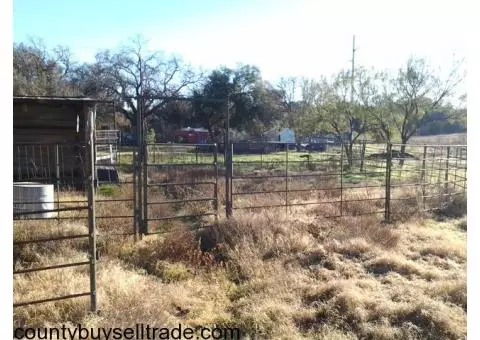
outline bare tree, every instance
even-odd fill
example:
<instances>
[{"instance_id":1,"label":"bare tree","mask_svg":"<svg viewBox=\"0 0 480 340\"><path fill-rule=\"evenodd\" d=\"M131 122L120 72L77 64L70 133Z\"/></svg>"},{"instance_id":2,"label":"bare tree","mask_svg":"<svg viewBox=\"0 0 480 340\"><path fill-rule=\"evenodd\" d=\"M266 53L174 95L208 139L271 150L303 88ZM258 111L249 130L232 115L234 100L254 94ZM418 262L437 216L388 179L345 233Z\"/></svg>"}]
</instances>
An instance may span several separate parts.
<instances>
[{"instance_id":1,"label":"bare tree","mask_svg":"<svg viewBox=\"0 0 480 340\"><path fill-rule=\"evenodd\" d=\"M13 91L15 95L47 95L51 96L72 95L76 94L70 83L70 78L74 64L71 51L66 47L58 46L52 51L48 50L43 40L36 38L31 38L28 42L24 43L15 44L13 51L13 76L14 86Z\"/></svg>"},{"instance_id":2,"label":"bare tree","mask_svg":"<svg viewBox=\"0 0 480 340\"><path fill-rule=\"evenodd\" d=\"M405 153L406 145L412 136L416 134L421 127L431 121L433 111L442 106L445 101L452 95L454 90L460 82L464 79L465 75L460 73L460 68L463 62L455 62L446 79L442 80L426 62L424 59L411 57L403 68L399 69L398 74L391 80L389 89L385 90L385 96L387 100L387 107L391 114L386 114L383 122L387 127L392 127L399 136L402 144L400 152L402 157Z\"/></svg>"},{"instance_id":3,"label":"bare tree","mask_svg":"<svg viewBox=\"0 0 480 340\"><path fill-rule=\"evenodd\" d=\"M53 49L54 57L55 61L59 67L61 71L61 78L67 80L68 80L72 77L74 72L77 65L73 58L73 54L69 48L65 46L59 45Z\"/></svg>"},{"instance_id":4,"label":"bare tree","mask_svg":"<svg viewBox=\"0 0 480 340\"><path fill-rule=\"evenodd\" d=\"M130 40L130 44L122 46L118 51L105 50L96 55L96 81L108 96L116 100L119 111L135 126L138 112L137 98L142 95L144 99L143 106L144 118L150 118L167 119L164 108L168 100L160 97L178 96L191 85L199 81L200 75L196 74L190 66L183 64L181 60L176 57L166 57L162 52L156 51L151 52L147 50L146 41L139 36Z\"/></svg>"}]
</instances>

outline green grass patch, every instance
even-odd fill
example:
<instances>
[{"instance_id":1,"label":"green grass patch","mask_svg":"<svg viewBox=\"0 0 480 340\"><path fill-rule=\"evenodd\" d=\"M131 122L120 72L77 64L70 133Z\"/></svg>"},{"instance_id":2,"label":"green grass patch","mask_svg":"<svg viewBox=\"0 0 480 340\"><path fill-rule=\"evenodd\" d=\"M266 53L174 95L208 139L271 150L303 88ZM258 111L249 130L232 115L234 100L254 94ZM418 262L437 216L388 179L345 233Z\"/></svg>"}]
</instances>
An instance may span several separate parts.
<instances>
[{"instance_id":1,"label":"green grass patch","mask_svg":"<svg viewBox=\"0 0 480 340\"><path fill-rule=\"evenodd\" d=\"M103 185L99 185L101 186L98 188L98 193L103 196L110 197L112 197L117 196L119 188L120 187L116 185L107 184Z\"/></svg>"}]
</instances>

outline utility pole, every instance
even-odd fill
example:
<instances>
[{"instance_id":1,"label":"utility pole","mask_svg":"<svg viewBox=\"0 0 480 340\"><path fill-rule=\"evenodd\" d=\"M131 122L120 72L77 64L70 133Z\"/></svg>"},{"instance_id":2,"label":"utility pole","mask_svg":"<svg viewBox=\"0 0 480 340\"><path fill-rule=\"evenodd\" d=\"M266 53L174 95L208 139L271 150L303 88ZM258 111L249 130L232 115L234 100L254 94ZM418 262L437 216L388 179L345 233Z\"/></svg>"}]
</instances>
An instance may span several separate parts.
<instances>
[{"instance_id":1,"label":"utility pole","mask_svg":"<svg viewBox=\"0 0 480 340\"><path fill-rule=\"evenodd\" d=\"M355 64L355 54L356 50L355 45L355 35L353 35L352 54L352 60L351 81L351 86L350 103L353 109L354 99L354 84ZM353 132L354 126L353 121L350 121L350 125L349 140L351 141L353 137ZM342 146L343 144L343 136L342 138Z\"/></svg>"},{"instance_id":2,"label":"utility pole","mask_svg":"<svg viewBox=\"0 0 480 340\"><path fill-rule=\"evenodd\" d=\"M230 121L229 123L230 117L230 111L229 107L230 101L230 93L227 94L227 99L226 103L227 105L225 127L224 155L225 165L226 178L225 185L225 190L226 214L227 218L230 218L232 213L231 190L232 190L231 185L231 179L232 173L231 169L232 165L232 149L230 146Z\"/></svg>"},{"instance_id":3,"label":"utility pole","mask_svg":"<svg viewBox=\"0 0 480 340\"><path fill-rule=\"evenodd\" d=\"M224 142L225 146L224 151L224 159L226 162L227 158L227 148L230 140L229 136L230 132L230 111L229 107L230 103L230 95L228 92L227 97L226 106L226 112L225 131L225 135Z\"/></svg>"},{"instance_id":4,"label":"utility pole","mask_svg":"<svg viewBox=\"0 0 480 340\"><path fill-rule=\"evenodd\" d=\"M352 55L352 64L351 83L351 102L353 105L354 97L354 81L355 63L355 54L356 50L355 45L355 35L353 35Z\"/></svg>"}]
</instances>

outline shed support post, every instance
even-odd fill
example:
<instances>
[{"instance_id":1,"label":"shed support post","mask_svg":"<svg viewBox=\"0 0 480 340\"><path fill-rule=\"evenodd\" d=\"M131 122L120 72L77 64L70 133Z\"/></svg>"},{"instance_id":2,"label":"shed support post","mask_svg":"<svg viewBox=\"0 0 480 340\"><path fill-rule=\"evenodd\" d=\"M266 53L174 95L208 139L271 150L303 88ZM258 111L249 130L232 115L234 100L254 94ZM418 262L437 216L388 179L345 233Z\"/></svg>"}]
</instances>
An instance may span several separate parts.
<instances>
[{"instance_id":1,"label":"shed support post","mask_svg":"<svg viewBox=\"0 0 480 340\"><path fill-rule=\"evenodd\" d=\"M94 136L95 132L95 107L93 108L88 108L86 114L87 118L86 131L87 153L87 163L88 167L87 172L88 184L87 182L88 200L88 224L89 246L89 265L90 287L90 309L93 313L97 311L97 300L96 277L96 263L97 259L96 238L95 203L95 140Z\"/></svg>"}]
</instances>

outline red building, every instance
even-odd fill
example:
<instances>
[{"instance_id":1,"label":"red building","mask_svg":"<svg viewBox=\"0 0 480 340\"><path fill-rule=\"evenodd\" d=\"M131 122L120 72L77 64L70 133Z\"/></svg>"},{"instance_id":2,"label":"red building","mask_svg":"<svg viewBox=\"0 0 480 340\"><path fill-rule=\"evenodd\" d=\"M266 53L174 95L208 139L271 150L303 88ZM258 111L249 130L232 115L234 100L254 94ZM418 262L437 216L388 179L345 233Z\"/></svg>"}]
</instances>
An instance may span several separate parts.
<instances>
[{"instance_id":1,"label":"red building","mask_svg":"<svg viewBox=\"0 0 480 340\"><path fill-rule=\"evenodd\" d=\"M174 135L175 137L175 142L181 143L196 144L206 144L209 140L209 134L207 129L201 128L194 128L186 127L188 128L183 128L179 130L175 131Z\"/></svg>"}]
</instances>

